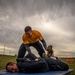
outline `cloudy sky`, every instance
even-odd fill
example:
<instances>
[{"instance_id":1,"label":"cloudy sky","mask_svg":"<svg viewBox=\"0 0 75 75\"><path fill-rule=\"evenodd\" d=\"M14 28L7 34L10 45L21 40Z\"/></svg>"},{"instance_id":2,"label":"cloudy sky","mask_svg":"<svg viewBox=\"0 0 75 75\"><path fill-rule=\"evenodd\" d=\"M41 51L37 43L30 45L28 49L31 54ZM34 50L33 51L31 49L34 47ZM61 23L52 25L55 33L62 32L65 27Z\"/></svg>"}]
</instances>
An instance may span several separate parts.
<instances>
[{"instance_id":1,"label":"cloudy sky","mask_svg":"<svg viewBox=\"0 0 75 75\"><path fill-rule=\"evenodd\" d=\"M0 53L3 53L5 48L5 53L8 54L14 54L18 52L19 47L22 42L22 35L24 32L24 30L25 26L30 25L32 28L33 29L40 31L47 43L47 45L53 45L53 49L55 53L53 53L57 56L72 56L72 58L75 54L75 0L0 0ZM33 52L37 53L35 49L33 48L31 48Z\"/></svg>"}]
</instances>

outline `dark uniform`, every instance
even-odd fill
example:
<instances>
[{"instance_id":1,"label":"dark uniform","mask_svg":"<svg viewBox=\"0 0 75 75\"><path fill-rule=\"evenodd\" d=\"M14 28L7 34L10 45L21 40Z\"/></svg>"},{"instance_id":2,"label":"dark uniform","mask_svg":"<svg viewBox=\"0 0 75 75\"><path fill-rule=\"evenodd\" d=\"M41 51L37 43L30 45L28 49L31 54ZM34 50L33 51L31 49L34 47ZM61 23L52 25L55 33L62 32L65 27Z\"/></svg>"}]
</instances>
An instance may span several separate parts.
<instances>
[{"instance_id":1,"label":"dark uniform","mask_svg":"<svg viewBox=\"0 0 75 75\"><path fill-rule=\"evenodd\" d=\"M38 72L42 72L54 70L68 70L69 68L69 66L65 63L61 61L58 59L55 60L51 58L39 58L38 61L33 60L37 57L35 55L31 53L32 54L28 54L25 59L21 60L18 61L17 65L19 69L20 72L33 73Z\"/></svg>"}]
</instances>

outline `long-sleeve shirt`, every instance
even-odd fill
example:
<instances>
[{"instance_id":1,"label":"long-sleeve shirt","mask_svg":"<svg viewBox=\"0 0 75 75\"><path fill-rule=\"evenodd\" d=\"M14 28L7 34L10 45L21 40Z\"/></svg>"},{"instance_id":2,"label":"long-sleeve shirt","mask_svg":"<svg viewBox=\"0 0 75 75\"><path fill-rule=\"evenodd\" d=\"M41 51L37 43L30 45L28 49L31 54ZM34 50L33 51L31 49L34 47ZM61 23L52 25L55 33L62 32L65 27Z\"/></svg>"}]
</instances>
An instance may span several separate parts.
<instances>
[{"instance_id":1,"label":"long-sleeve shirt","mask_svg":"<svg viewBox=\"0 0 75 75\"><path fill-rule=\"evenodd\" d=\"M65 63L61 61L58 59L55 60L51 58L39 58L38 61L35 61L36 56L34 54L30 54L26 57L28 58L26 59L24 59L17 63L17 65L19 69L20 72L32 73L39 72L43 72L53 70L68 70L69 66ZM31 59L27 60L29 58L31 57Z\"/></svg>"}]
</instances>

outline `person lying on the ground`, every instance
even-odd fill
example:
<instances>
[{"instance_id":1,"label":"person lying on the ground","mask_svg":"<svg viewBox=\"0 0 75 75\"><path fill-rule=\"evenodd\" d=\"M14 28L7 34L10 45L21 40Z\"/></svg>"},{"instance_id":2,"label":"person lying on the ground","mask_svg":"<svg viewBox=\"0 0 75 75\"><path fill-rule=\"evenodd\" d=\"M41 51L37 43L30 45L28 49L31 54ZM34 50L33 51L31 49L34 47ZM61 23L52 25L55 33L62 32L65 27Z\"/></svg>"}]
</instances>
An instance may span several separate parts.
<instances>
[{"instance_id":1,"label":"person lying on the ground","mask_svg":"<svg viewBox=\"0 0 75 75\"><path fill-rule=\"evenodd\" d=\"M15 63L11 62L7 63L6 68L7 71L10 72L19 72L32 73L43 72L50 71L63 70L68 70L69 68L69 66L67 64L56 58L37 58L34 54L30 53L32 54L28 54L28 57L24 59L23 57L23 60L19 60L18 63ZM30 57L31 57L31 59L27 58ZM18 60L18 59L17 58L17 60ZM36 59L37 59L37 60L36 61Z\"/></svg>"}]
</instances>

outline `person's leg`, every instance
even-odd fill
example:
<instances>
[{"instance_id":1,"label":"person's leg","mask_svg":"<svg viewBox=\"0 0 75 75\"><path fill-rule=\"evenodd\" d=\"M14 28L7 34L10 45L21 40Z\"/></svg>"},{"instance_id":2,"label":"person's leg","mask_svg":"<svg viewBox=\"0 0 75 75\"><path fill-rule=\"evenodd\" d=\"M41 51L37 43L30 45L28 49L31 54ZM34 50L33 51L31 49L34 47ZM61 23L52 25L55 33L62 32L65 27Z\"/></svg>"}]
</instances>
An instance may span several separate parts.
<instances>
[{"instance_id":1,"label":"person's leg","mask_svg":"<svg viewBox=\"0 0 75 75\"><path fill-rule=\"evenodd\" d=\"M68 70L69 68L69 66L65 63L58 59L54 60L56 59L50 58L44 58L48 64L50 70Z\"/></svg>"},{"instance_id":2,"label":"person's leg","mask_svg":"<svg viewBox=\"0 0 75 75\"><path fill-rule=\"evenodd\" d=\"M61 68L61 70L68 70L69 68L68 64L58 59L57 60L56 59L57 65L58 63Z\"/></svg>"},{"instance_id":3,"label":"person's leg","mask_svg":"<svg viewBox=\"0 0 75 75\"><path fill-rule=\"evenodd\" d=\"M45 52L40 42L36 42L36 43L32 45L38 52L38 53L42 58L42 54L45 53Z\"/></svg>"},{"instance_id":4,"label":"person's leg","mask_svg":"<svg viewBox=\"0 0 75 75\"><path fill-rule=\"evenodd\" d=\"M26 49L23 43L22 43L19 49L18 53L18 57L16 58L23 58L26 52Z\"/></svg>"}]
</instances>

